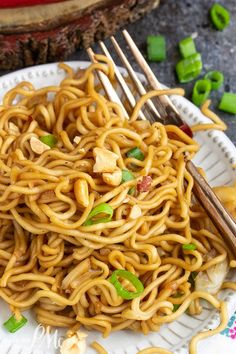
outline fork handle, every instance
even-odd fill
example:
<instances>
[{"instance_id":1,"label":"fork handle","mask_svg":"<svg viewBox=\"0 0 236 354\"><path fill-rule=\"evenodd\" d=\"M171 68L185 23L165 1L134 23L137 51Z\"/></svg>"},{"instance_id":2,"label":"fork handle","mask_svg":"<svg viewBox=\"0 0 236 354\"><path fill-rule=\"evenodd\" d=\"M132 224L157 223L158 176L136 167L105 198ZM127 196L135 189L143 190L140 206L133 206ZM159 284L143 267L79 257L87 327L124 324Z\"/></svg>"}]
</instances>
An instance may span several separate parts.
<instances>
[{"instance_id":1,"label":"fork handle","mask_svg":"<svg viewBox=\"0 0 236 354\"><path fill-rule=\"evenodd\" d=\"M231 216L223 206L218 198L204 178L203 178L194 165L189 159L186 164L186 168L193 178L194 182L193 190L194 194L209 216L214 223L214 225L221 233L223 237L225 235L224 240L227 244L229 248L233 253L236 258L236 224Z\"/></svg>"}]
</instances>

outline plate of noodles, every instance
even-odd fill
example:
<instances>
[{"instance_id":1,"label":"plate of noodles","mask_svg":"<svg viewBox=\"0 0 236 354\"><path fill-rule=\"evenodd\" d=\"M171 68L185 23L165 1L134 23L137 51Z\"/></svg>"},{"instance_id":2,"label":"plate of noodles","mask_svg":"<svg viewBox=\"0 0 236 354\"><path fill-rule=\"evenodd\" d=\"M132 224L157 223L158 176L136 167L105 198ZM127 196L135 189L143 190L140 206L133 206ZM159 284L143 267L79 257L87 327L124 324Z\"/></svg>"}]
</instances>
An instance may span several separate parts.
<instances>
[{"instance_id":1,"label":"plate of noodles","mask_svg":"<svg viewBox=\"0 0 236 354\"><path fill-rule=\"evenodd\" d=\"M223 132L225 126L205 105L202 112L186 99L170 91L172 101L195 133L193 139L176 127L138 120L138 110L130 111L130 120L126 121L119 106L107 100L95 79L95 66L85 62L70 62L66 64L49 64L25 69L0 77L0 93L2 104L0 108L0 190L0 267L1 271L0 286L1 310L0 343L1 353L46 353L66 353L161 354L201 353L202 339L219 332L225 327L229 316L236 310L235 259L205 213L192 195L192 179L185 168L186 158L191 158L202 171L227 208L236 217L236 148ZM112 67L106 63L97 63L98 67L112 77Z\"/></svg>"}]
</instances>

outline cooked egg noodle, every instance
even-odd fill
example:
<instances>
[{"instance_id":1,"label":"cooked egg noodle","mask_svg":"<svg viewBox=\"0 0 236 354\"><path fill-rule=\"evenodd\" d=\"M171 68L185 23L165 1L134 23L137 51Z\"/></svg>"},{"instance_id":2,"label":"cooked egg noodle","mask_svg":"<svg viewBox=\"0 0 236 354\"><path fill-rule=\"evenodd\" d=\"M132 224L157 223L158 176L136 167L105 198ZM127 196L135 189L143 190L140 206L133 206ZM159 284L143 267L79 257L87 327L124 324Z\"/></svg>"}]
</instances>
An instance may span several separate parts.
<instances>
[{"instance_id":1,"label":"cooked egg noodle","mask_svg":"<svg viewBox=\"0 0 236 354\"><path fill-rule=\"evenodd\" d=\"M0 108L0 166L1 170L0 179L0 297L10 305L12 311L19 317L19 312L32 307L39 322L44 325L77 328L82 324L85 328L101 331L105 338L112 332L127 328L147 334L151 331L157 331L163 323L174 321L189 308L192 315L201 312L200 299L205 299L222 312L223 324L225 316L225 308L213 294L194 290L189 281L190 272L203 272L212 266L226 260L233 262L233 256L205 213L192 197L193 179L185 168L187 159L191 159L198 150L198 144L175 126L138 121L138 112L149 98L164 94L160 91L152 91L140 99L135 109L130 112L130 121L125 120L122 110L118 105L108 100L98 92L95 80L95 70L100 69L113 80L114 72L111 64L103 58L104 63L91 64L80 76L65 64L61 64L67 75L60 85L36 89L29 83L23 82L7 93ZM104 183L103 172L93 172L96 159L94 148L112 151L117 157L115 170L132 170L134 179L115 186ZM121 298L108 278L115 269L125 269L136 275L144 285L144 292L137 299L127 300ZM84 224L93 208L102 203L108 203L113 209L113 219L105 223L98 223L86 226ZM31 138L38 138L52 133L58 140L56 146L39 154L33 151ZM74 192L74 184L79 179L84 180L88 185L87 207L78 203L79 191ZM151 188L145 192L138 192L137 182L148 174L152 180ZM225 197L224 201L235 213L235 202L225 188L217 190ZM127 156L127 152L137 146L145 156L143 161ZM129 217L132 206L138 206L142 214L136 218ZM207 336L202 334L194 338L189 351L194 354L197 340ZM165 94L183 94L182 89L164 90ZM196 245L196 250L183 250L182 245L191 243ZM126 280L120 279L122 285L130 291L134 290ZM215 249L215 254L210 260L208 254ZM170 353L163 349L156 349L158 353ZM181 305L174 313L173 304ZM139 353L153 353L152 348ZM133 186L136 190L132 196L129 192Z\"/></svg>"}]
</instances>

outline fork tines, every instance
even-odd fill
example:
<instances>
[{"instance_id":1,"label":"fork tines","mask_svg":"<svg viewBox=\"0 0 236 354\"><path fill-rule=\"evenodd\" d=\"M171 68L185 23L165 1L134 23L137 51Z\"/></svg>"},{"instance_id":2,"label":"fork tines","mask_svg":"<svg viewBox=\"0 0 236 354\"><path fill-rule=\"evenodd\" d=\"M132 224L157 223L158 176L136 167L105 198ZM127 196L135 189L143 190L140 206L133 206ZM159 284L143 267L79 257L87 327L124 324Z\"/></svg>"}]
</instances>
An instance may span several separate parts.
<instances>
[{"instance_id":1,"label":"fork tines","mask_svg":"<svg viewBox=\"0 0 236 354\"><path fill-rule=\"evenodd\" d=\"M108 97L111 101L117 103L122 107L124 115L127 119L129 118L129 114L128 114L117 93L114 89L109 79L103 72L98 70L97 73L98 76ZM93 48L89 48L88 47L87 52L92 62L96 62L96 60L94 56L95 54L92 49Z\"/></svg>"},{"instance_id":2,"label":"fork tines","mask_svg":"<svg viewBox=\"0 0 236 354\"><path fill-rule=\"evenodd\" d=\"M104 42L100 41L99 43L102 50L105 55L113 62L114 66L115 75L116 79L119 84L121 89L131 108L132 108L136 105L137 99L124 78L121 74L119 69L107 48ZM124 53L117 42L114 37L111 37L111 40L114 46L114 48L120 58L128 73L131 80L139 95L142 96L146 94L147 92L142 82L139 77L135 72L129 62ZM105 91L107 95L113 102L117 102L122 106L124 111L126 112L125 116L128 117L128 114L118 95L116 91L112 86L108 78L102 72L98 71L97 73ZM157 120L161 120L161 117L153 102L150 100L148 100L144 109L139 114L139 119L147 119L153 122ZM89 48L87 51L91 61L95 62L93 49Z\"/></svg>"},{"instance_id":3,"label":"fork tines","mask_svg":"<svg viewBox=\"0 0 236 354\"><path fill-rule=\"evenodd\" d=\"M236 224L208 184L199 173L197 169L191 161L186 161L186 168L193 178L194 182L194 186L193 190L195 195L218 229L224 236L229 247L236 257ZM172 103L169 97L165 95L162 95L157 98L155 96L152 100L148 100L139 115L139 118L144 119L146 118L152 122L156 121L160 121L165 124L171 124L180 126L184 123L176 108ZM152 89L161 90L163 88L129 34L125 29L123 34L128 45L136 61L139 65L145 76L146 81ZM114 37L110 37L115 50L126 69L133 84L140 96L146 95L146 90L139 75L136 74L126 56ZM116 78L125 97L129 104L131 109L135 106L137 99L122 76L111 55L104 43L100 41L100 46L103 52L109 59L113 61ZM97 71L100 80L109 99L118 103L123 107L123 111L126 118L129 118L129 114L122 103L116 91L105 74L100 71ZM88 53L92 61L95 62L94 53L90 47Z\"/></svg>"}]
</instances>

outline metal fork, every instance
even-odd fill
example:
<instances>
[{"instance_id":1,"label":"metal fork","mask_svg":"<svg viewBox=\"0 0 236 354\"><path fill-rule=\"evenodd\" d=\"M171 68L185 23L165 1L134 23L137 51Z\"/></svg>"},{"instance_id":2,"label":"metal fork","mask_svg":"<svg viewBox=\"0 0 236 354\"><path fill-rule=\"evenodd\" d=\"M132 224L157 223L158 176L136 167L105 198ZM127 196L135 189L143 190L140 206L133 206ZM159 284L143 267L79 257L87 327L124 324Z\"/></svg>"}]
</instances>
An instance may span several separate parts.
<instances>
[{"instance_id":1,"label":"metal fork","mask_svg":"<svg viewBox=\"0 0 236 354\"><path fill-rule=\"evenodd\" d=\"M211 219L218 230L223 236L229 248L236 258L236 223L224 207L204 178L200 174L197 169L191 161L186 161L186 167L188 171L192 176L194 181L193 191L195 196L199 201ZM168 96L163 95L152 100L148 100L147 104L148 110L145 114L141 111L139 115L140 119L147 119L151 121L159 121L165 124L170 124L180 126L185 124L176 108L172 103ZM163 89L161 85L132 39L128 32L124 29L123 34L128 45L136 61L139 65L145 76L150 88L159 90ZM144 95L147 91L143 84L133 69L130 63L115 38L111 37L114 48L120 58L140 96ZM105 44L100 41L100 46L104 54L113 62L114 66L116 79L123 92L124 95L132 108L136 105L136 100L127 83L121 74ZM129 119L129 115L121 101L116 91L105 74L100 71L97 71L98 76L109 99L120 104L127 119ZM87 52L92 62L96 62L93 50L88 47Z\"/></svg>"}]
</instances>

